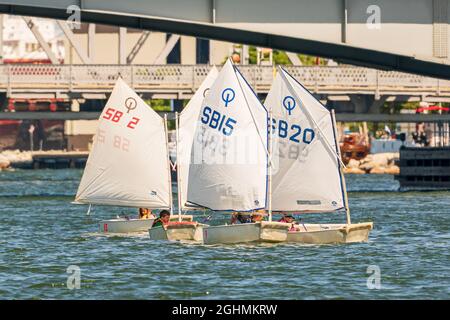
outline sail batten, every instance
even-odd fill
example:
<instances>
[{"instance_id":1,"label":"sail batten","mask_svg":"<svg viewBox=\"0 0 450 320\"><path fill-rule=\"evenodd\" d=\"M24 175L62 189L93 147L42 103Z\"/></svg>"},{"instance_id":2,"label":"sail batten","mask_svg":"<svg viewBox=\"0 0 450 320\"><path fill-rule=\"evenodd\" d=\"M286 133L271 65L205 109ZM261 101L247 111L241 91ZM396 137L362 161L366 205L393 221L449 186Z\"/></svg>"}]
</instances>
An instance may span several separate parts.
<instances>
[{"instance_id":1,"label":"sail batten","mask_svg":"<svg viewBox=\"0 0 450 320\"><path fill-rule=\"evenodd\" d=\"M339 158L336 152L336 142L330 112L288 73L281 67L275 78L271 89L266 99L265 104L272 114L272 122L270 126L273 152L272 156L274 164L272 179L272 190L271 194L272 204L272 210L276 212L285 211L304 213L318 212L317 213L338 211L344 209L344 204L341 183Z\"/></svg>"},{"instance_id":2,"label":"sail batten","mask_svg":"<svg viewBox=\"0 0 450 320\"><path fill-rule=\"evenodd\" d=\"M75 203L132 207L143 207L153 209L171 209L170 196L170 177L168 163L168 152L164 120L143 101L123 80L119 78L100 117L92 148L77 193Z\"/></svg>"}]
</instances>

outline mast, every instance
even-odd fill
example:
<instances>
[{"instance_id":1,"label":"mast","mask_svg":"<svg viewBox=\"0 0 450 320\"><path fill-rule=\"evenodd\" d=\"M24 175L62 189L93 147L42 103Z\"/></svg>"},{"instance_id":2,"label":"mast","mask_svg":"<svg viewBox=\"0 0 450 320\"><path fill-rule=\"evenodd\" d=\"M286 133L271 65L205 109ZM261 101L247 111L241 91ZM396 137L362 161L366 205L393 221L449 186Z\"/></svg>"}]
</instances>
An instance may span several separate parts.
<instances>
[{"instance_id":1,"label":"mast","mask_svg":"<svg viewBox=\"0 0 450 320\"><path fill-rule=\"evenodd\" d=\"M177 111L175 114L175 118L176 138L176 146L177 166L177 188L178 192L177 196L178 200L178 221L182 222L182 201L181 196L182 192L181 175L181 167L179 164L180 159L179 155L179 151L178 147L179 143L179 115Z\"/></svg>"},{"instance_id":2,"label":"mast","mask_svg":"<svg viewBox=\"0 0 450 320\"><path fill-rule=\"evenodd\" d=\"M167 118L167 114L165 114L164 117L164 124L165 130L166 140L167 160L168 180L169 187L170 215L173 215L173 206L172 193L171 174L170 157L168 141L168 137Z\"/></svg>"},{"instance_id":3,"label":"mast","mask_svg":"<svg viewBox=\"0 0 450 320\"><path fill-rule=\"evenodd\" d=\"M272 162L272 156L273 152L272 147L272 108L271 106L269 113L269 120L268 133L269 137L268 142L269 144L268 149L269 157L269 161L268 166L269 164L268 173L268 187L269 195L268 204L269 222L272 222Z\"/></svg>"},{"instance_id":4,"label":"mast","mask_svg":"<svg viewBox=\"0 0 450 320\"><path fill-rule=\"evenodd\" d=\"M348 196L347 192L345 179L344 174L342 170L341 162L339 161L338 162L339 169L339 173L341 180L341 184L343 193L345 209L346 211L346 215L347 225L350 225L351 223L350 211L348 203ZM338 141L337 136L335 113L334 109L331 110L331 115L334 135L336 147L336 152L338 156L339 160L341 159L341 155Z\"/></svg>"}]
</instances>

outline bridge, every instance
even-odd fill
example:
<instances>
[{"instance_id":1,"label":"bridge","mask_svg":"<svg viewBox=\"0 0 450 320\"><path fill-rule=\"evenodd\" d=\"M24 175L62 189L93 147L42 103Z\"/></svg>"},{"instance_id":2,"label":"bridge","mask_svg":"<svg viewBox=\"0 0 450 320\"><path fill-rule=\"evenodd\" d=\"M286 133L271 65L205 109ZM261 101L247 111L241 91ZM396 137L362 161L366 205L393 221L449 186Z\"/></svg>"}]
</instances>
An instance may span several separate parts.
<instances>
[{"instance_id":1,"label":"bridge","mask_svg":"<svg viewBox=\"0 0 450 320\"><path fill-rule=\"evenodd\" d=\"M60 1L48 0L0 0L0 12L11 14L44 17L66 20L73 14L73 6L80 8L80 17L83 22L104 24L137 29L159 31L272 48L330 58L339 62L407 72L446 79L450 79L449 32L449 0L314 0L246 0L137 0L127 1L69 0Z\"/></svg>"},{"instance_id":2,"label":"bridge","mask_svg":"<svg viewBox=\"0 0 450 320\"><path fill-rule=\"evenodd\" d=\"M116 80L120 76L135 90L147 98L190 99L207 75L212 66L206 65L0 65L0 92L6 93L7 97L16 98L97 98L104 99L106 93L110 93ZM450 102L450 80L444 80L405 73L382 71L367 68L344 66L340 67L308 66L285 66L286 69L312 92L326 100L346 101L353 95L372 95L376 101L385 96L406 96L433 102ZM275 70L272 66L245 65L237 67L258 94L266 95L271 86Z\"/></svg>"},{"instance_id":3,"label":"bridge","mask_svg":"<svg viewBox=\"0 0 450 320\"><path fill-rule=\"evenodd\" d=\"M76 99L95 99L104 100L112 90L116 79L120 76L137 92L145 99L190 99L210 71L211 66L207 65L91 65L0 65L0 93L10 99L61 99L69 101ZM397 72L347 66L326 67L322 66L286 66L285 68L325 104L336 109L338 120L356 122L361 121L404 122L427 121L450 121L450 115L379 114L379 107L386 101L409 101L450 102L450 80L445 80ZM264 96L269 90L273 80L275 69L271 66L245 65L238 67L259 96ZM50 119L57 120L96 119L100 114L96 112L0 112L0 119Z\"/></svg>"}]
</instances>

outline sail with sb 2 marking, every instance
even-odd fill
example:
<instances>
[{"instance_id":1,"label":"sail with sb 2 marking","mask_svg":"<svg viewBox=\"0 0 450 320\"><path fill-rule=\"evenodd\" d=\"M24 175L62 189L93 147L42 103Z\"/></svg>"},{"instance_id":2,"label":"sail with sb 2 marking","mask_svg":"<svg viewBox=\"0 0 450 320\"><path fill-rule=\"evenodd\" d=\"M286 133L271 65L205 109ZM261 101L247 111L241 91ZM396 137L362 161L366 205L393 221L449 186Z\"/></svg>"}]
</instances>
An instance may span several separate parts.
<instances>
[{"instance_id":1,"label":"sail with sb 2 marking","mask_svg":"<svg viewBox=\"0 0 450 320\"><path fill-rule=\"evenodd\" d=\"M99 119L98 128L94 138L94 142L76 196L75 203L152 208L171 208L171 192L165 124L163 119L144 102L123 80L119 78Z\"/></svg>"},{"instance_id":2,"label":"sail with sb 2 marking","mask_svg":"<svg viewBox=\"0 0 450 320\"><path fill-rule=\"evenodd\" d=\"M187 194L189 170L191 151L198 118L201 110L203 100L208 93L212 85L216 79L219 73L216 67L214 65L209 73L187 105L185 107L179 116L179 122L177 148L177 163L178 185L178 192L180 192L180 205L183 210L192 208L192 205L187 205Z\"/></svg>"},{"instance_id":3,"label":"sail with sb 2 marking","mask_svg":"<svg viewBox=\"0 0 450 320\"><path fill-rule=\"evenodd\" d=\"M272 211L321 212L329 212L344 209L343 191L337 150L337 146L331 114L318 100L283 68L279 69L265 101L265 106L272 114L271 133L272 144L271 151L274 165L272 171Z\"/></svg>"},{"instance_id":4,"label":"sail with sb 2 marking","mask_svg":"<svg viewBox=\"0 0 450 320\"><path fill-rule=\"evenodd\" d=\"M267 196L267 163L268 159L267 148L267 112L249 85L229 59L223 67L214 83L203 101L197 124L192 148L188 182L187 199L191 203L215 210L225 210L248 211L265 207Z\"/></svg>"}]
</instances>

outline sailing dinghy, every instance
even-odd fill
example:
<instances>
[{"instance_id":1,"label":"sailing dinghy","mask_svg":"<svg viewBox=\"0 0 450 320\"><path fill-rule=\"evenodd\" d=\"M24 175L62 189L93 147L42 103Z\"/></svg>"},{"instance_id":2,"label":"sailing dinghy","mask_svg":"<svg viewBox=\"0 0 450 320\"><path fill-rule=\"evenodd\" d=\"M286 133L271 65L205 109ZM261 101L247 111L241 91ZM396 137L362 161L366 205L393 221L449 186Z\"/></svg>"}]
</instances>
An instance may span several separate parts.
<instances>
[{"instance_id":1,"label":"sailing dinghy","mask_svg":"<svg viewBox=\"0 0 450 320\"><path fill-rule=\"evenodd\" d=\"M351 223L345 182L342 170L342 164L335 126L334 111L330 113L313 95L285 70L280 67L264 104L271 114L271 151L274 167L272 174L270 201L270 209L275 212L294 213L323 213L341 211L346 211L347 224L303 224L292 227L287 236L287 242L296 242L320 244L327 243L343 243L367 241L369 233L373 226L372 222L355 224Z\"/></svg>"},{"instance_id":2,"label":"sailing dinghy","mask_svg":"<svg viewBox=\"0 0 450 320\"><path fill-rule=\"evenodd\" d=\"M92 148L77 192L75 203L81 204L114 206L156 209L172 209L172 203L169 159L167 141L167 130L165 121L140 98L123 80L119 77L100 117ZM115 219L104 220L99 223L100 232L117 233L123 233L147 231L152 226L154 218L145 219L133 218L119 218Z\"/></svg>"},{"instance_id":3,"label":"sailing dinghy","mask_svg":"<svg viewBox=\"0 0 450 320\"><path fill-rule=\"evenodd\" d=\"M268 178L267 123L268 115L267 111L242 75L229 59L223 67L204 99L198 120L191 152L187 189L187 202L215 211L244 212L252 213L257 210L266 208ZM259 241L286 241L288 226L282 223L262 222L253 223L235 224L203 227L203 243L208 244L216 244L237 243ZM281 229L281 239L277 234Z\"/></svg>"},{"instance_id":4,"label":"sailing dinghy","mask_svg":"<svg viewBox=\"0 0 450 320\"><path fill-rule=\"evenodd\" d=\"M149 230L150 239L157 240L185 240L202 241L203 233L202 228L206 225L192 221L192 215L182 214L192 210L202 209L187 202L187 186L192 145L193 145L194 135L202 106L203 99L208 93L218 74L217 68L213 66L209 73L187 105L180 114L176 113L176 154L178 197L178 215L176 221L171 222L166 226L161 226L153 228Z\"/></svg>"}]
</instances>

